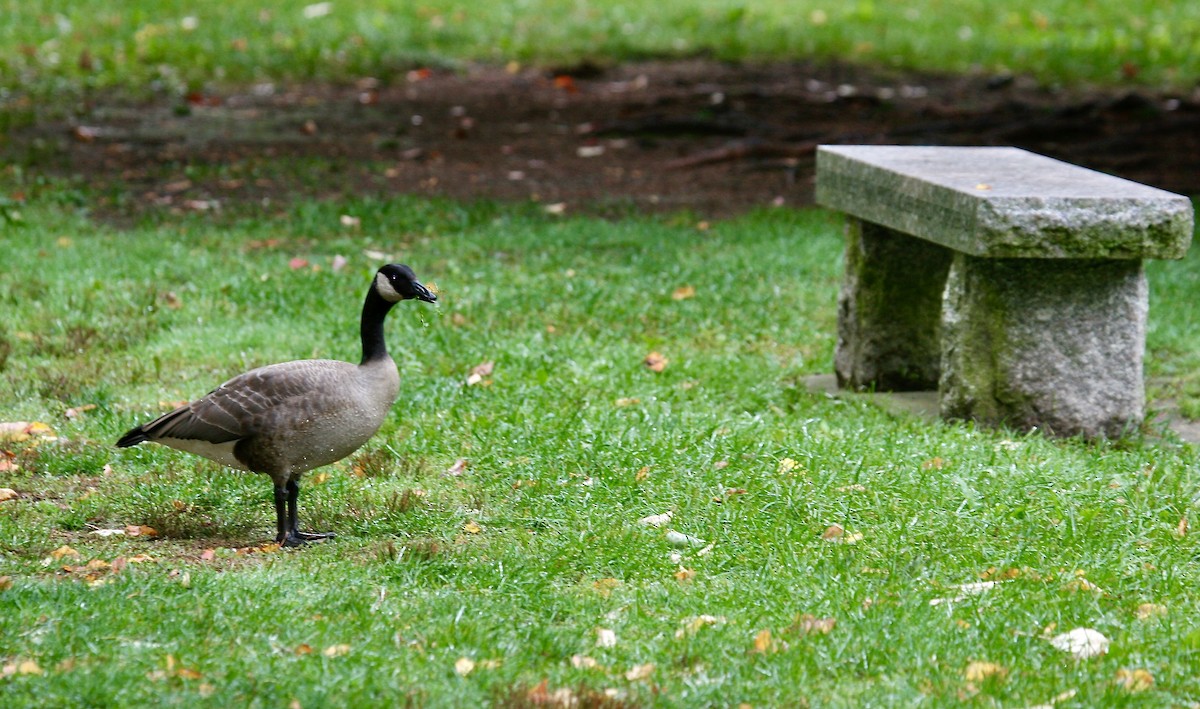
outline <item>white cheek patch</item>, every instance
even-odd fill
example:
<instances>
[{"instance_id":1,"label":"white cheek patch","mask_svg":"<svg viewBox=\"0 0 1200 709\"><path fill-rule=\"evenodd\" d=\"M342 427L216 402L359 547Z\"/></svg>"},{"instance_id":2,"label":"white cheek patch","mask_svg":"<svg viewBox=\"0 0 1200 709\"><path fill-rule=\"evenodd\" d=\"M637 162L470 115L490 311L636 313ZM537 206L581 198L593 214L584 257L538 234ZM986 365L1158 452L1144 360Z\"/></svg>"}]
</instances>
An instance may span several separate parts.
<instances>
[{"instance_id":1,"label":"white cheek patch","mask_svg":"<svg viewBox=\"0 0 1200 709\"><path fill-rule=\"evenodd\" d=\"M402 296L394 289L387 277L383 274L376 274L375 287L380 296L386 300L394 303L402 300Z\"/></svg>"}]
</instances>

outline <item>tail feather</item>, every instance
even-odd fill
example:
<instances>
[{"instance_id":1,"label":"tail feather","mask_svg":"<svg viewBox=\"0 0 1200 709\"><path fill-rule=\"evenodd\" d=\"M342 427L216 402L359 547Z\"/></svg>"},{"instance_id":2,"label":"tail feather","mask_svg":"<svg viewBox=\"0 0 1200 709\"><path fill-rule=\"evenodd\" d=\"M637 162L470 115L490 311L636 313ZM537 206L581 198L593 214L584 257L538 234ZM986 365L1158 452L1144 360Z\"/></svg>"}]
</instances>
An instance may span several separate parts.
<instances>
[{"instance_id":1,"label":"tail feather","mask_svg":"<svg viewBox=\"0 0 1200 709\"><path fill-rule=\"evenodd\" d=\"M149 436L147 435L142 426L138 426L125 433L116 443L116 447L130 447L146 441L150 440Z\"/></svg>"}]
</instances>

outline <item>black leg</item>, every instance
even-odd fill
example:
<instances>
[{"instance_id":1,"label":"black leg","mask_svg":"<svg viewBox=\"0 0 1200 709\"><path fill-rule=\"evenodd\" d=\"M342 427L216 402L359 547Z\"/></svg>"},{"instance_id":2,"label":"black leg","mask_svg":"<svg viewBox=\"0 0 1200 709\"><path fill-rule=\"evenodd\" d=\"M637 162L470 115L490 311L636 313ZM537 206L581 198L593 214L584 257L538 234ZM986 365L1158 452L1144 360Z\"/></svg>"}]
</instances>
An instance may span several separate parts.
<instances>
[{"instance_id":1,"label":"black leg","mask_svg":"<svg viewBox=\"0 0 1200 709\"><path fill-rule=\"evenodd\" d=\"M336 535L332 532L322 533L310 533L298 531L298 504L299 486L297 480L293 479L286 484L286 502L287 528L286 539L283 543L284 546L297 546L306 542L332 538Z\"/></svg>"},{"instance_id":2,"label":"black leg","mask_svg":"<svg viewBox=\"0 0 1200 709\"><path fill-rule=\"evenodd\" d=\"M286 507L287 507L288 492L284 486L274 485L274 502L277 521L277 531L276 542L282 545L286 545L289 530Z\"/></svg>"}]
</instances>

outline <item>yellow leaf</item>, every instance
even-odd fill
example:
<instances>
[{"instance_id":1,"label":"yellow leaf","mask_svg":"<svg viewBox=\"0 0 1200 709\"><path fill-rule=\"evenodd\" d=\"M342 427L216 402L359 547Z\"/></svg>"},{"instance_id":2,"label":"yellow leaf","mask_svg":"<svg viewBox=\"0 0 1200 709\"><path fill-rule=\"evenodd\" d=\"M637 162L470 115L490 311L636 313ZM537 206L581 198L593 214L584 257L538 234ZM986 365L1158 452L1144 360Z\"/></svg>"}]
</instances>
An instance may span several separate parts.
<instances>
[{"instance_id":1,"label":"yellow leaf","mask_svg":"<svg viewBox=\"0 0 1200 709\"><path fill-rule=\"evenodd\" d=\"M34 660L22 660L17 663L16 674L25 675L41 675L45 673Z\"/></svg>"},{"instance_id":2,"label":"yellow leaf","mask_svg":"<svg viewBox=\"0 0 1200 709\"><path fill-rule=\"evenodd\" d=\"M138 554L126 559L127 563L138 563L157 562L154 558L146 554Z\"/></svg>"},{"instance_id":3,"label":"yellow leaf","mask_svg":"<svg viewBox=\"0 0 1200 709\"><path fill-rule=\"evenodd\" d=\"M327 647L322 653L327 657L335 657L347 654L351 649L348 644L337 644Z\"/></svg>"},{"instance_id":4,"label":"yellow leaf","mask_svg":"<svg viewBox=\"0 0 1200 709\"><path fill-rule=\"evenodd\" d=\"M836 524L828 526L822 534L820 538L826 541L835 541L844 536L845 532L844 528L841 525Z\"/></svg>"},{"instance_id":5,"label":"yellow leaf","mask_svg":"<svg viewBox=\"0 0 1200 709\"><path fill-rule=\"evenodd\" d=\"M695 297L696 291L694 287L690 285L684 285L674 290L671 296L676 301L688 299Z\"/></svg>"},{"instance_id":6,"label":"yellow leaf","mask_svg":"<svg viewBox=\"0 0 1200 709\"><path fill-rule=\"evenodd\" d=\"M80 557L79 553L75 550L67 545L64 545L51 552L51 557L56 560L60 560L65 557L71 556L72 557Z\"/></svg>"},{"instance_id":7,"label":"yellow leaf","mask_svg":"<svg viewBox=\"0 0 1200 709\"><path fill-rule=\"evenodd\" d=\"M625 678L629 681L637 681L648 678L655 672L655 663L648 663L635 666L625 673Z\"/></svg>"},{"instance_id":8,"label":"yellow leaf","mask_svg":"<svg viewBox=\"0 0 1200 709\"><path fill-rule=\"evenodd\" d=\"M920 466L922 470L940 470L945 467L946 461L940 457L935 457L922 462Z\"/></svg>"},{"instance_id":9,"label":"yellow leaf","mask_svg":"<svg viewBox=\"0 0 1200 709\"><path fill-rule=\"evenodd\" d=\"M463 529L466 533L473 534L479 534L482 530L481 526L473 520L468 522L464 525Z\"/></svg>"},{"instance_id":10,"label":"yellow leaf","mask_svg":"<svg viewBox=\"0 0 1200 709\"><path fill-rule=\"evenodd\" d=\"M797 461L789 457L790 458L784 458L780 460L777 466L777 474L788 474L800 466Z\"/></svg>"},{"instance_id":11,"label":"yellow leaf","mask_svg":"<svg viewBox=\"0 0 1200 709\"><path fill-rule=\"evenodd\" d=\"M650 471L650 466L644 466L639 469L635 475L635 482L642 482L647 479Z\"/></svg>"},{"instance_id":12,"label":"yellow leaf","mask_svg":"<svg viewBox=\"0 0 1200 709\"><path fill-rule=\"evenodd\" d=\"M1186 515L1181 517L1176 527L1175 532L1176 536L1181 538L1187 535L1189 528L1189 523Z\"/></svg>"},{"instance_id":13,"label":"yellow leaf","mask_svg":"<svg viewBox=\"0 0 1200 709\"><path fill-rule=\"evenodd\" d=\"M704 627L715 624L724 623L726 619L722 615L721 617L703 614L687 620L683 622L683 626L675 632L675 638L680 638L694 634Z\"/></svg>"},{"instance_id":14,"label":"yellow leaf","mask_svg":"<svg viewBox=\"0 0 1200 709\"><path fill-rule=\"evenodd\" d=\"M696 576L696 572L693 570L685 568L681 566L678 571L673 574L677 581L681 583L688 582L692 580Z\"/></svg>"},{"instance_id":15,"label":"yellow leaf","mask_svg":"<svg viewBox=\"0 0 1200 709\"><path fill-rule=\"evenodd\" d=\"M475 662L469 658L465 657L460 657L455 663L454 670L460 676L465 676L472 672L475 668Z\"/></svg>"},{"instance_id":16,"label":"yellow leaf","mask_svg":"<svg viewBox=\"0 0 1200 709\"><path fill-rule=\"evenodd\" d=\"M640 399L631 397L623 397L615 400L615 405L618 407L625 407L633 405L640 403Z\"/></svg>"},{"instance_id":17,"label":"yellow leaf","mask_svg":"<svg viewBox=\"0 0 1200 709\"><path fill-rule=\"evenodd\" d=\"M964 673L965 679L969 682L981 682L993 677L1002 680L1008 675L1008 669L998 664L984 661L972 661L968 665Z\"/></svg>"},{"instance_id":18,"label":"yellow leaf","mask_svg":"<svg viewBox=\"0 0 1200 709\"><path fill-rule=\"evenodd\" d=\"M302 655L311 654L313 650L312 646L306 643L303 643L296 647L294 652L298 655Z\"/></svg>"},{"instance_id":19,"label":"yellow leaf","mask_svg":"<svg viewBox=\"0 0 1200 709\"><path fill-rule=\"evenodd\" d=\"M763 629L756 634L754 639L752 653L765 654L775 651L776 644L772 638L771 630L767 629Z\"/></svg>"},{"instance_id":20,"label":"yellow leaf","mask_svg":"<svg viewBox=\"0 0 1200 709\"><path fill-rule=\"evenodd\" d=\"M1116 681L1126 691L1132 693L1138 693L1148 689L1154 684L1154 679L1151 673L1147 670L1138 668L1133 670L1122 668L1116 672Z\"/></svg>"},{"instance_id":21,"label":"yellow leaf","mask_svg":"<svg viewBox=\"0 0 1200 709\"><path fill-rule=\"evenodd\" d=\"M597 580L593 583L593 587L604 597L608 597L612 590L622 585L621 581L615 578L606 577Z\"/></svg>"},{"instance_id":22,"label":"yellow leaf","mask_svg":"<svg viewBox=\"0 0 1200 709\"><path fill-rule=\"evenodd\" d=\"M1153 617L1166 615L1168 609L1164 605L1152 603L1144 603L1139 605L1135 613L1138 620L1146 620Z\"/></svg>"},{"instance_id":23,"label":"yellow leaf","mask_svg":"<svg viewBox=\"0 0 1200 709\"><path fill-rule=\"evenodd\" d=\"M193 680L202 678L203 676L201 673L193 669L180 667L175 673L175 676L185 679Z\"/></svg>"}]
</instances>

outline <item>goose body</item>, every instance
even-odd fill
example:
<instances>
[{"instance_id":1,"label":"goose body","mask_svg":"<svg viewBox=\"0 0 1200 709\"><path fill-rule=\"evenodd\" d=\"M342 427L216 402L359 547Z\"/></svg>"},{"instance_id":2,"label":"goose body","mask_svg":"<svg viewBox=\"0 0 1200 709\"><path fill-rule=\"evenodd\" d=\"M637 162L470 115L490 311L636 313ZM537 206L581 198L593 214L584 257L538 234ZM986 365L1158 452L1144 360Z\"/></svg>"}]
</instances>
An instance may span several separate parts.
<instances>
[{"instance_id":1,"label":"goose body","mask_svg":"<svg viewBox=\"0 0 1200 709\"><path fill-rule=\"evenodd\" d=\"M409 267L394 263L379 269L367 295L360 326L364 356L359 364L330 360L302 360L264 366L236 376L202 397L127 432L115 445L124 448L148 441L196 454L232 468L269 475L274 483L278 543L290 546L331 535L299 532L296 508L301 474L344 458L366 443L383 424L399 392L399 374L383 340L383 320L394 303L410 298L436 303L436 296L418 282Z\"/></svg>"}]
</instances>

